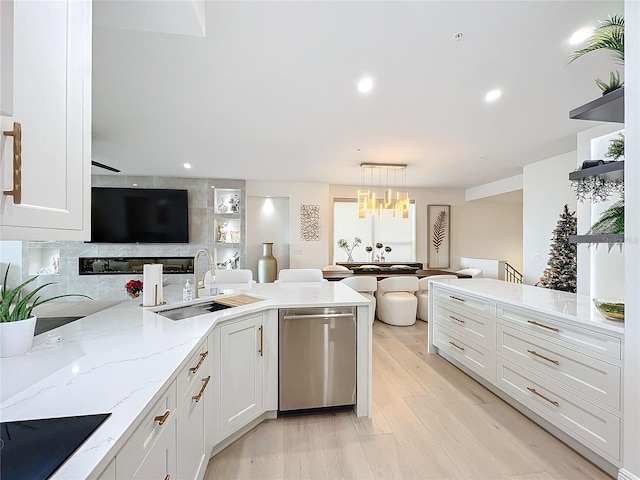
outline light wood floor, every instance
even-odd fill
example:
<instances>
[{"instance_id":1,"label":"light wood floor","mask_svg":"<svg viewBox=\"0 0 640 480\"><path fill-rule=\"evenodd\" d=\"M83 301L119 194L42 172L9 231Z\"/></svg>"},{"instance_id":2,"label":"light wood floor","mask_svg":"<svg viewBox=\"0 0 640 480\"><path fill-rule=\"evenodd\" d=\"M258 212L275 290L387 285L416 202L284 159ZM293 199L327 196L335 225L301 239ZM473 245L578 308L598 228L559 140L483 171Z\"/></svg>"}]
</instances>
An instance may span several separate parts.
<instances>
[{"instance_id":1,"label":"light wood floor","mask_svg":"<svg viewBox=\"0 0 640 480\"><path fill-rule=\"evenodd\" d=\"M372 419L359 419L351 412L330 413L310 416L290 417L265 421L210 460L205 476L205 480L248 479L507 479L511 480L610 479L606 474L439 356L426 354L427 324L419 321L411 327L393 327L375 321L373 338L373 386L374 414Z\"/></svg>"}]
</instances>

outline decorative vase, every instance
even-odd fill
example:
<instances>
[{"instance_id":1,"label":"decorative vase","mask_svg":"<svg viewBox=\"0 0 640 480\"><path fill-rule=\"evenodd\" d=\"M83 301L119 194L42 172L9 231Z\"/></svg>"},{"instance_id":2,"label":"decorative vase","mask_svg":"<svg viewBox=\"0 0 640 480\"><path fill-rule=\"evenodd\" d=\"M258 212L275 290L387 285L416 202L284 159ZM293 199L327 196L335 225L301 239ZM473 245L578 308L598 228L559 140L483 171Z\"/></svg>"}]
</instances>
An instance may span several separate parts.
<instances>
[{"instance_id":1,"label":"decorative vase","mask_svg":"<svg viewBox=\"0 0 640 480\"><path fill-rule=\"evenodd\" d=\"M273 243L262 243L263 252L262 256L258 259L258 283L273 283L277 277L277 261L273 254Z\"/></svg>"},{"instance_id":2,"label":"decorative vase","mask_svg":"<svg viewBox=\"0 0 640 480\"><path fill-rule=\"evenodd\" d=\"M0 357L10 357L23 354L31 350L33 343L36 321L36 315L27 319L11 322L4 322L0 323Z\"/></svg>"}]
</instances>

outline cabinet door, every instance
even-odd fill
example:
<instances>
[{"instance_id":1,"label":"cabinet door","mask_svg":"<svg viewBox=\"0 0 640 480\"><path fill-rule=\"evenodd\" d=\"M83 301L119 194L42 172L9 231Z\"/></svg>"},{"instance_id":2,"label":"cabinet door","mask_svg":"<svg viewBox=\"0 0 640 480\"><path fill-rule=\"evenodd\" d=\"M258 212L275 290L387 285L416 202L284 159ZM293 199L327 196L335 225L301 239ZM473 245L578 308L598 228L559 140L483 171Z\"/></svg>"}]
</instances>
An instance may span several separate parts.
<instances>
[{"instance_id":1,"label":"cabinet door","mask_svg":"<svg viewBox=\"0 0 640 480\"><path fill-rule=\"evenodd\" d=\"M263 345L264 335L262 314L229 324L221 326L220 333L220 398L221 432L223 438L245 425L263 412Z\"/></svg>"},{"instance_id":2,"label":"cabinet door","mask_svg":"<svg viewBox=\"0 0 640 480\"><path fill-rule=\"evenodd\" d=\"M12 9L3 8L2 27L12 29L12 42L3 42L1 65L3 76L1 131L13 131L14 122L20 123L22 128L21 154L22 198L20 204L14 203L14 197L2 194L0 202L0 231L3 239L55 240L59 239L88 240L90 213L91 45L91 2L85 0L48 2L23 0L12 2ZM3 134L0 146L0 184L2 191L14 189L14 138Z\"/></svg>"},{"instance_id":3,"label":"cabinet door","mask_svg":"<svg viewBox=\"0 0 640 480\"><path fill-rule=\"evenodd\" d=\"M158 437L139 467L131 478L135 480L165 479L172 478L176 473L176 443L175 439L176 431L176 422L173 418Z\"/></svg>"},{"instance_id":4,"label":"cabinet door","mask_svg":"<svg viewBox=\"0 0 640 480\"><path fill-rule=\"evenodd\" d=\"M209 406L212 388L210 384L211 376L209 367L210 363L206 361L198 371L197 378L183 396L179 420L177 443L178 479L193 479L202 478L211 451L207 449L207 429L209 425L207 421L206 412Z\"/></svg>"}]
</instances>

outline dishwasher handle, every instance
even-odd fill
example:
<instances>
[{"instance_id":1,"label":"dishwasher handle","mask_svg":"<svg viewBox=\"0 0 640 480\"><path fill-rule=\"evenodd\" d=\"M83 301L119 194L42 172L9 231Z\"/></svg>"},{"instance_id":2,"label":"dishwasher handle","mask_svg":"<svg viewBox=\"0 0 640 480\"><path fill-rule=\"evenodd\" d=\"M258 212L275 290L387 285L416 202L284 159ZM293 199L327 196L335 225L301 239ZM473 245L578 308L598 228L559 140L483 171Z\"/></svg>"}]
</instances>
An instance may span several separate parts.
<instances>
[{"instance_id":1,"label":"dishwasher handle","mask_svg":"<svg viewBox=\"0 0 640 480\"><path fill-rule=\"evenodd\" d=\"M283 320L304 319L310 319L333 318L352 318L355 316L351 313L331 313L327 314L313 314L285 315Z\"/></svg>"}]
</instances>

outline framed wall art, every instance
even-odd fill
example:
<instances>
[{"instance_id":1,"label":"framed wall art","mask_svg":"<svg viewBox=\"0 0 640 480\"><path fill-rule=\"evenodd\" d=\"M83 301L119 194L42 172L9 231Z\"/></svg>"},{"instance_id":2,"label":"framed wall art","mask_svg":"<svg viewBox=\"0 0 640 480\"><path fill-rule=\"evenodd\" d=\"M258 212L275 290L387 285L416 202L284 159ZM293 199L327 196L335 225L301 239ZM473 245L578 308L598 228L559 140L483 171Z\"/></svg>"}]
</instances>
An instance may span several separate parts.
<instances>
[{"instance_id":1,"label":"framed wall art","mask_svg":"<svg viewBox=\"0 0 640 480\"><path fill-rule=\"evenodd\" d=\"M428 269L435 269L449 268L450 264L449 252L450 246L450 205L428 205Z\"/></svg>"}]
</instances>

